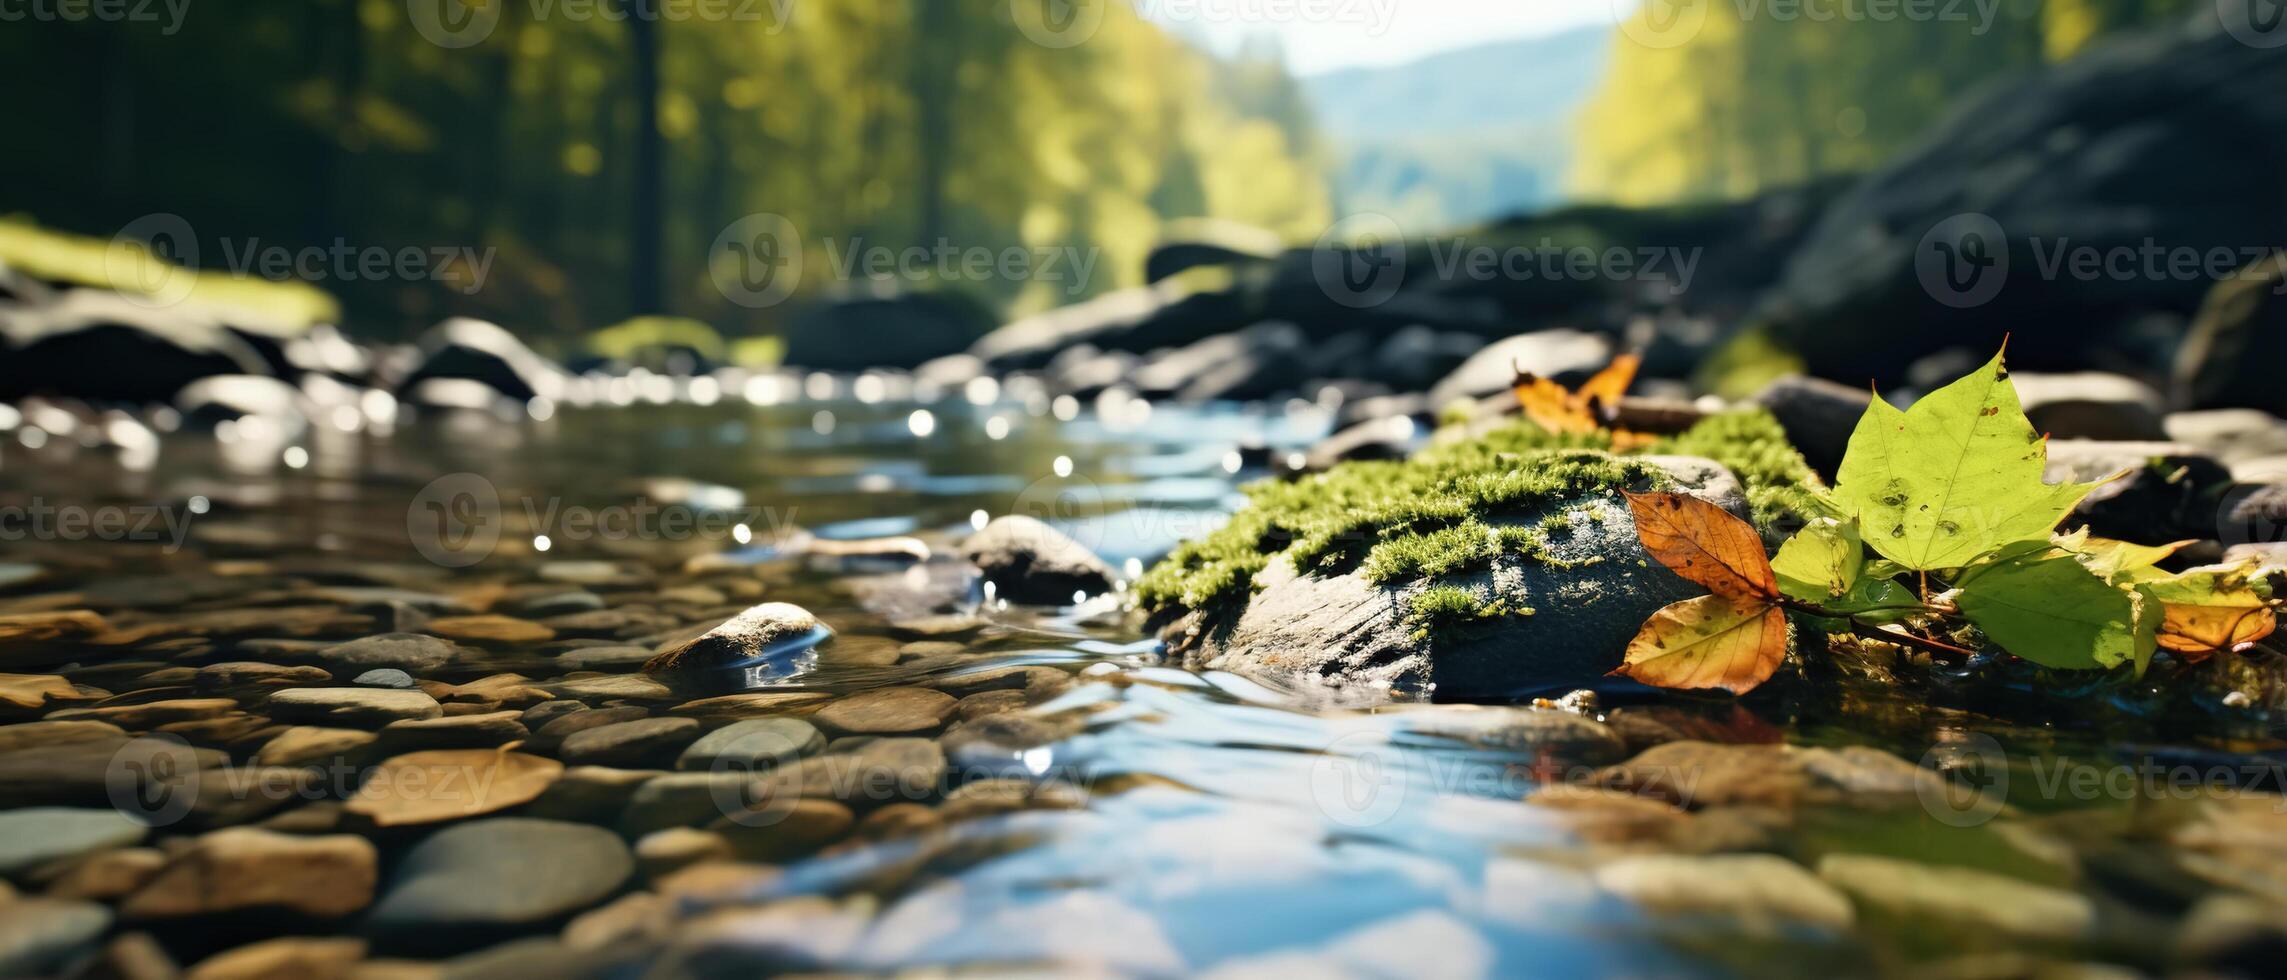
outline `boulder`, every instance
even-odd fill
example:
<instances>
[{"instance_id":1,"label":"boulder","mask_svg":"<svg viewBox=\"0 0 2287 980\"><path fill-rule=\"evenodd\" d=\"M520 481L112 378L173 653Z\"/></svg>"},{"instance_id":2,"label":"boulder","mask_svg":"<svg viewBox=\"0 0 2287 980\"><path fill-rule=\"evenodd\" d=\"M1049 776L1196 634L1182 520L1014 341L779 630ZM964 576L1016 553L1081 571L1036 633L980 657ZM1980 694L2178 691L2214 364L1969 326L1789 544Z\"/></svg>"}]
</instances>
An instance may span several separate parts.
<instances>
[{"instance_id":1,"label":"boulder","mask_svg":"<svg viewBox=\"0 0 2287 980\"><path fill-rule=\"evenodd\" d=\"M1831 478L1837 472L1853 430L1872 400L1871 391L1811 377L1793 376L1774 380L1749 401L1771 414L1803 457L1817 471Z\"/></svg>"},{"instance_id":2,"label":"boulder","mask_svg":"<svg viewBox=\"0 0 2287 980\"><path fill-rule=\"evenodd\" d=\"M537 397L555 399L561 396L565 378L561 368L535 353L511 332L490 322L458 316L435 325L420 338L418 365L396 385L401 398L414 394L428 381L475 381L497 394L521 403Z\"/></svg>"},{"instance_id":3,"label":"boulder","mask_svg":"<svg viewBox=\"0 0 2287 980\"><path fill-rule=\"evenodd\" d=\"M2256 262L2237 275L2217 281L2204 298L2178 350L2172 374L2174 403L2179 408L2253 408L2275 415L2287 412L2287 393L2282 393L2274 367L2287 359L2287 253L2275 253L2271 258Z\"/></svg>"},{"instance_id":4,"label":"boulder","mask_svg":"<svg viewBox=\"0 0 2287 980\"><path fill-rule=\"evenodd\" d=\"M196 380L185 386L174 398L174 407L188 425L206 427L251 417L263 419L276 427L280 438L292 438L300 435L308 425L304 407L306 400L298 387L274 377L255 375L217 375Z\"/></svg>"},{"instance_id":5,"label":"boulder","mask_svg":"<svg viewBox=\"0 0 2287 980\"><path fill-rule=\"evenodd\" d=\"M1024 515L1008 515L996 518L962 544L962 557L979 568L986 582L994 586L997 595L1012 602L1047 605L1073 605L1075 593L1094 595L1110 590L1115 574L1109 565L1083 545L1036 518Z\"/></svg>"},{"instance_id":6,"label":"boulder","mask_svg":"<svg viewBox=\"0 0 2287 980\"><path fill-rule=\"evenodd\" d=\"M2287 421L2260 410L2250 409L2215 409L2171 413L2162 420L2166 440L2188 445L2230 466L2246 461L2275 456L2287 456Z\"/></svg>"},{"instance_id":7,"label":"boulder","mask_svg":"<svg viewBox=\"0 0 2287 980\"><path fill-rule=\"evenodd\" d=\"M1482 398L1511 389L1518 369L1570 385L1578 384L1608 363L1613 353L1609 338L1573 330L1557 329L1518 335L1485 346L1429 389L1430 404L1440 407L1457 400Z\"/></svg>"},{"instance_id":8,"label":"boulder","mask_svg":"<svg viewBox=\"0 0 2287 980\"><path fill-rule=\"evenodd\" d=\"M995 326L989 311L977 301L953 290L853 296L816 302L795 312L786 331L785 363L809 369L853 371L876 367L911 367L936 358L962 352Z\"/></svg>"},{"instance_id":9,"label":"boulder","mask_svg":"<svg viewBox=\"0 0 2287 980\"><path fill-rule=\"evenodd\" d=\"M2053 374L2014 371L2010 375L2024 410L2036 430L2054 438L2126 441L2164 441L2167 437L2162 418L2164 407L2160 393L2144 383L2125 376L2100 372L2080 372Z\"/></svg>"},{"instance_id":10,"label":"boulder","mask_svg":"<svg viewBox=\"0 0 2287 980\"><path fill-rule=\"evenodd\" d=\"M2268 95L2287 86L2287 58L2234 37L2217 23L2251 0L2228 0L2180 23L2107 37L2063 62L1985 87L1904 151L1860 180L1831 205L1786 262L1784 277L1761 304L1769 338L1801 355L1814 375L1893 382L1915 357L1954 345L1989 352L2009 333L2013 366L2034 371L2097 366L2091 352L2111 352L2126 364L2158 363L2170 353L2135 336L2137 322L2153 312L2187 316L2202 304L2209 278L2152 272L2082 275L2063 253L2142 256L2156 248L2202 257L2280 244L2287 225L2287 199L2268 192L2287 160L2287 105ZM2191 405L2243 404L2287 410L2259 365L2278 363L2271 347L2204 361L2248 379L2240 390L2264 402L2193 401ZM2282 330L2260 335L2276 346Z\"/></svg>"},{"instance_id":11,"label":"boulder","mask_svg":"<svg viewBox=\"0 0 2287 980\"><path fill-rule=\"evenodd\" d=\"M12 400L35 393L107 401L166 403L194 381L217 375L263 375L270 372L260 355L202 308L188 303L154 307L107 291L85 289L68 291L51 304L33 307L0 307L0 347L10 348L0 363L0 399Z\"/></svg>"},{"instance_id":12,"label":"boulder","mask_svg":"<svg viewBox=\"0 0 2287 980\"><path fill-rule=\"evenodd\" d=\"M1195 267L1238 265L1275 259L1285 247L1277 234L1264 229L1224 219L1195 217L1171 220L1163 230L1160 243L1152 249L1145 261L1145 281L1155 283Z\"/></svg>"},{"instance_id":13,"label":"boulder","mask_svg":"<svg viewBox=\"0 0 2287 980\"><path fill-rule=\"evenodd\" d=\"M1188 403L1224 399L1258 399L1296 387L1310 375L1306 337L1294 324L1274 321L1256 324L1235 332L1213 336L1149 360L1126 379L1141 395L1155 399L1169 397Z\"/></svg>"},{"instance_id":14,"label":"boulder","mask_svg":"<svg viewBox=\"0 0 2287 980\"><path fill-rule=\"evenodd\" d=\"M2149 543L2216 536L2220 501L2231 485L2231 474L2220 463L2189 446L2164 442L2120 442L2072 439L2049 441L2045 479L2052 483L2068 480L2095 481L2126 470L2126 475L2098 487L2087 496L2066 521L2067 526L2085 522L2099 536Z\"/></svg>"}]
</instances>

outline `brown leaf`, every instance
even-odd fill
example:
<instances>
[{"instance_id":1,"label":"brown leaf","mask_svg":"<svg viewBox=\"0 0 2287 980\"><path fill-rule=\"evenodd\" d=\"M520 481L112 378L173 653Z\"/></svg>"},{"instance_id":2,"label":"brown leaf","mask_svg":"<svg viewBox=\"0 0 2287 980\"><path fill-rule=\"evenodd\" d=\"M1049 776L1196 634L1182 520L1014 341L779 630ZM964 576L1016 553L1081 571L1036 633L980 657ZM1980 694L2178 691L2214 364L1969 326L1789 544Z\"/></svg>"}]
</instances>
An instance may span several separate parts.
<instances>
[{"instance_id":1,"label":"brown leaf","mask_svg":"<svg viewBox=\"0 0 2287 980\"><path fill-rule=\"evenodd\" d=\"M1559 434L1588 434L1607 427L1609 415L1632 383L1640 364L1640 356L1629 354L1617 357L1575 391L1569 391L1557 382L1519 370L1512 389L1527 419L1548 432ZM1625 449L1650 441L1651 437L1614 430L1616 448Z\"/></svg>"},{"instance_id":2,"label":"brown leaf","mask_svg":"<svg viewBox=\"0 0 2287 980\"><path fill-rule=\"evenodd\" d=\"M1622 666L1611 672L1652 686L1675 689L1720 689L1742 695L1772 676L1785 656L1787 641L1785 612L1762 600L1710 595L1673 603L1655 612L1628 646Z\"/></svg>"},{"instance_id":3,"label":"brown leaf","mask_svg":"<svg viewBox=\"0 0 2287 980\"><path fill-rule=\"evenodd\" d=\"M1752 526L1709 502L1685 494L1624 492L1635 521L1638 536L1649 553L1672 571L1718 595L1774 601L1779 595L1776 578L1758 533Z\"/></svg>"},{"instance_id":4,"label":"brown leaf","mask_svg":"<svg viewBox=\"0 0 2287 980\"><path fill-rule=\"evenodd\" d=\"M1596 419L1574 408L1571 394L1561 384L1549 379L1521 373L1512 388L1527 419L1545 431L1558 434L1577 434L1593 432L1597 429Z\"/></svg>"},{"instance_id":5,"label":"brown leaf","mask_svg":"<svg viewBox=\"0 0 2287 980\"><path fill-rule=\"evenodd\" d=\"M1574 395L1575 400L1586 411L1599 404L1607 411L1615 407L1631 385L1641 363L1640 355L1624 354L1617 357L1604 368L1585 382Z\"/></svg>"},{"instance_id":6,"label":"brown leaf","mask_svg":"<svg viewBox=\"0 0 2287 980\"><path fill-rule=\"evenodd\" d=\"M346 805L347 811L369 817L378 827L423 824L478 816L526 803L538 797L563 772L563 763L539 756L492 749L419 751L390 758L375 769Z\"/></svg>"},{"instance_id":7,"label":"brown leaf","mask_svg":"<svg viewBox=\"0 0 2287 980\"><path fill-rule=\"evenodd\" d=\"M2163 606L2164 613L2158 636L2160 648L2184 655L2187 662L2200 663L2214 653L2231 651L2269 636L2276 630L2276 614L2267 606L2250 608L2242 607L2183 605L2170 603Z\"/></svg>"}]
</instances>

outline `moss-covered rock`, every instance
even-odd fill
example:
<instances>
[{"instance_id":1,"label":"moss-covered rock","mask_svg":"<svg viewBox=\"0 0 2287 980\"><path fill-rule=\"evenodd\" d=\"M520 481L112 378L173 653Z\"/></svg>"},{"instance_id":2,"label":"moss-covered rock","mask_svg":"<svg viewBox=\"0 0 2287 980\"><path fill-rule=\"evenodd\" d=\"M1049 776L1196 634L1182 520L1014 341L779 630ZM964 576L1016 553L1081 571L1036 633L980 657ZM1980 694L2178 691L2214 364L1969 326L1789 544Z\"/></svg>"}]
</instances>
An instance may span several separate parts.
<instances>
[{"instance_id":1,"label":"moss-covered rock","mask_svg":"<svg viewBox=\"0 0 2287 980\"><path fill-rule=\"evenodd\" d=\"M1632 455L1613 455L1603 436L1554 436L1521 421L1469 438L1444 441L1409 460L1352 462L1302 480L1251 485L1249 504L1223 530L1183 545L1137 583L1139 602L1155 616L1171 648L1195 665L1305 681L1324 680L1373 693L1433 694L1443 700L1510 697L1591 682L1615 665L1627 640L1653 610L1696 591L1647 559L1619 491L1658 488L1694 493L1772 525L1800 515L1816 480L1766 414L1722 414Z\"/></svg>"}]
</instances>

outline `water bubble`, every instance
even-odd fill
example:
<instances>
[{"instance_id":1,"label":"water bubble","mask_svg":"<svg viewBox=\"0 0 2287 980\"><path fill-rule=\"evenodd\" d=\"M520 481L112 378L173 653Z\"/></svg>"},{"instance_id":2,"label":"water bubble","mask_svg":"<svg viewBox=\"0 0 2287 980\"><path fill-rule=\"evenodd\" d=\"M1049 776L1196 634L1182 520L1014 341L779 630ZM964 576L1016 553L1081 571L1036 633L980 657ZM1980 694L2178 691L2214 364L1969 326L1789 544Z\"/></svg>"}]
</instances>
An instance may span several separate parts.
<instances>
[{"instance_id":1,"label":"water bubble","mask_svg":"<svg viewBox=\"0 0 2287 980\"><path fill-rule=\"evenodd\" d=\"M853 384L853 394L861 403L870 404L882 401L887 395L886 379L874 374L866 374L859 377Z\"/></svg>"},{"instance_id":2,"label":"water bubble","mask_svg":"<svg viewBox=\"0 0 2287 980\"><path fill-rule=\"evenodd\" d=\"M552 401L544 397L534 397L528 401L525 407L526 413L531 420L537 422L545 422L552 418L555 413L555 407Z\"/></svg>"},{"instance_id":3,"label":"water bubble","mask_svg":"<svg viewBox=\"0 0 2287 980\"><path fill-rule=\"evenodd\" d=\"M744 384L743 393L746 400L755 405L772 405L778 403L783 397L781 382L777 376L757 376L748 379Z\"/></svg>"},{"instance_id":4,"label":"water bubble","mask_svg":"<svg viewBox=\"0 0 2287 980\"><path fill-rule=\"evenodd\" d=\"M700 377L692 380L689 385L688 394L692 403L702 407L714 405L721 399L721 384L714 377Z\"/></svg>"},{"instance_id":5,"label":"water bubble","mask_svg":"<svg viewBox=\"0 0 2287 980\"><path fill-rule=\"evenodd\" d=\"M1224 455L1221 462L1221 467L1227 474L1237 474L1243 466L1243 456L1238 450L1231 450Z\"/></svg>"},{"instance_id":6,"label":"water bubble","mask_svg":"<svg viewBox=\"0 0 2287 980\"><path fill-rule=\"evenodd\" d=\"M803 387L804 396L812 400L825 400L833 397L837 387L832 376L819 371L805 377Z\"/></svg>"}]
</instances>

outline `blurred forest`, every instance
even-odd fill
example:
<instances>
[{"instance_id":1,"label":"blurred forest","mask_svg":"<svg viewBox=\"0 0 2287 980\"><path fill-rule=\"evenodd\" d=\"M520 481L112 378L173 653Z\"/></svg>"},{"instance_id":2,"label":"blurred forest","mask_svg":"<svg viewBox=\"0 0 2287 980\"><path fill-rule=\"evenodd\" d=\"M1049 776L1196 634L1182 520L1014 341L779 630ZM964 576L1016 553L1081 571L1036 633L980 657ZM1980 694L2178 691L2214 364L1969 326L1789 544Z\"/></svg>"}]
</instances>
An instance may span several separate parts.
<instances>
[{"instance_id":1,"label":"blurred forest","mask_svg":"<svg viewBox=\"0 0 2287 980\"><path fill-rule=\"evenodd\" d=\"M1702 1L1706 22L1688 42L1672 48L1650 47L1616 32L1610 74L1583 112L1571 186L1583 198L1635 205L1741 197L1819 176L1868 169L1910 145L1965 94L1986 81L2069 57L2102 33L2183 15L2196 0L1981 0L1994 8L1988 25L1973 0L1931 0L1932 18L1887 21L1776 17L1774 6ZM1650 16L1648 8L1633 15L1638 27ZM1741 17L1742 9L1762 10L1762 16Z\"/></svg>"},{"instance_id":2,"label":"blurred forest","mask_svg":"<svg viewBox=\"0 0 2287 980\"><path fill-rule=\"evenodd\" d=\"M786 309L733 306L710 285L707 262L718 232L749 212L782 214L801 232L809 270L827 268L826 245L1099 248L1092 293L1137 283L1163 218L1226 217L1307 241L1331 221L1323 163L1305 103L1277 56L1214 60L1113 3L1089 40L1066 48L1034 44L1013 24L1008 0L844 0L721 4L739 15L715 22L580 15L572 2L497 0L499 21L477 44L455 49L432 44L416 28L405 0L237 0L225 7L193 6L172 36L158 23L26 23L0 33L0 74L20 96L9 127L38 141L0 157L0 214L100 237L149 212L176 212L190 221L213 268L219 241L428 248L474 244L498 249L481 293L463 297L455 282L325 282L364 333L405 337L448 312L488 316L543 344L644 313L703 319L733 336L773 331ZM1023 312L1072 300L1065 283L963 282L1001 312ZM617 14L635 0L603 0L590 10ZM804 291L837 286L811 275Z\"/></svg>"}]
</instances>

